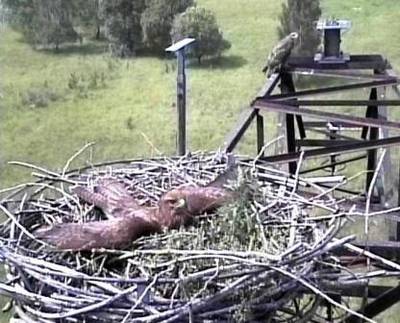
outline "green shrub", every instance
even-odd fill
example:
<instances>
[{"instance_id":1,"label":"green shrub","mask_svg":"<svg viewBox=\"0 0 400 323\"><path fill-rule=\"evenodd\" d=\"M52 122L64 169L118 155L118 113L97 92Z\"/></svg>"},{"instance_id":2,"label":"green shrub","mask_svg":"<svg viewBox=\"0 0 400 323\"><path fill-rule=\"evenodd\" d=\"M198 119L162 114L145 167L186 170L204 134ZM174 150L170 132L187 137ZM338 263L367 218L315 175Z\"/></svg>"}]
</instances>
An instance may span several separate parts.
<instances>
[{"instance_id":1,"label":"green shrub","mask_svg":"<svg viewBox=\"0 0 400 323\"><path fill-rule=\"evenodd\" d=\"M141 17L141 23L143 34L143 42L146 47L156 52L163 52L166 47L170 44L171 40L170 34L174 17L178 14L184 12L189 7L195 5L194 0L146 0L146 8Z\"/></svg>"},{"instance_id":2,"label":"green shrub","mask_svg":"<svg viewBox=\"0 0 400 323\"><path fill-rule=\"evenodd\" d=\"M44 86L43 87L35 88L28 89L22 96L22 101L23 105L28 106L32 108L40 107L39 108L47 107L51 101L52 102L59 100L61 97L60 93L54 89Z\"/></svg>"},{"instance_id":3,"label":"green shrub","mask_svg":"<svg viewBox=\"0 0 400 323\"><path fill-rule=\"evenodd\" d=\"M71 72L67 80L67 85L68 89L78 94L78 96L84 98L88 97L90 91L100 89L106 88L109 80L113 79L115 77L115 73L118 66L114 65L111 60L107 60L106 64L93 66L91 65L84 65L80 72Z\"/></svg>"},{"instance_id":4,"label":"green shrub","mask_svg":"<svg viewBox=\"0 0 400 323\"><path fill-rule=\"evenodd\" d=\"M229 49L231 46L230 42L224 39L222 33L219 28L214 14L209 10L197 7L193 7L186 10L184 13L179 15L175 18L171 32L171 37L174 42L182 39L186 37L191 37L196 39L196 42L193 47L192 54L197 58L200 64L203 56L211 56L220 55L225 50Z\"/></svg>"}]
</instances>

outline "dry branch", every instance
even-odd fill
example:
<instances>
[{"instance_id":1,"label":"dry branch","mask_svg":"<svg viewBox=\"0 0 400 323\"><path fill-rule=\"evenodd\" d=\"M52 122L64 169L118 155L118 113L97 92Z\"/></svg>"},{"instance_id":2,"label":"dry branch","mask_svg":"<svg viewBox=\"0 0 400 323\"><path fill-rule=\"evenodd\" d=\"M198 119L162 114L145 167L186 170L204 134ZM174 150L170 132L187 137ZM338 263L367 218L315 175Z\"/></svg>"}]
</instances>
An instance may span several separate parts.
<instances>
[{"instance_id":1,"label":"dry branch","mask_svg":"<svg viewBox=\"0 0 400 323\"><path fill-rule=\"evenodd\" d=\"M238 179L228 184L242 193L243 197L211 214L205 214L194 221L192 225L175 230L140 238L125 249L68 252L55 250L34 238L31 232L43 225L69 223L88 223L104 219L104 214L98 209L78 199L70 190L70 186L77 183L91 187L102 177L113 178L122 183L137 201L148 207L155 206L160 196L170 189L186 183L204 185L211 182L228 168L232 158L222 153L195 153L179 157L107 162L89 168L67 171L71 163L89 144L69 159L60 173L25 163L13 163L30 168L40 180L0 191L0 208L8 218L0 227L0 259L7 264L8 281L0 284L0 292L15 299L15 309L21 318L39 322L95 320L99 322L121 321L126 322L143 322L230 321L249 321L268 317L277 322L305 322L310 318L324 315L323 299L342 311L363 317L347 306L334 301L325 290L326 286L344 286L355 281L364 282L374 277L398 276L400 268L398 264L351 245L352 237L339 237L339 232L348 218L363 215L355 207L335 198L331 190L319 185L323 178L313 179L301 177L298 168L295 177L264 165L259 161L237 161L240 170ZM371 272L347 268L333 252L343 247L383 265L388 269L377 270L371 265ZM335 187L340 187L348 181L326 177L326 181L335 181ZM367 213L368 217L392 210Z\"/></svg>"}]
</instances>

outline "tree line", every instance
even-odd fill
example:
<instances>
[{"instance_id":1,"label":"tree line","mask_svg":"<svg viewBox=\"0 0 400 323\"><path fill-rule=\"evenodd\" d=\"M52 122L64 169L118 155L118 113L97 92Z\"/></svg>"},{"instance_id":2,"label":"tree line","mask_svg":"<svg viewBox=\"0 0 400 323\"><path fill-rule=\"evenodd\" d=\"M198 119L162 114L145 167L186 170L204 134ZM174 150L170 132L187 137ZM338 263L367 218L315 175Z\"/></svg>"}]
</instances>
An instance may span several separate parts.
<instances>
[{"instance_id":1,"label":"tree line","mask_svg":"<svg viewBox=\"0 0 400 323\"><path fill-rule=\"evenodd\" d=\"M219 55L231 45L224 38L213 13L208 10L196 6L195 0L0 0L0 7L2 19L21 31L34 46L47 48L52 47L57 49L64 43L82 41L85 36L97 39L104 38L109 44L110 51L116 56L123 57L130 57L141 50L146 50L161 54L169 44L185 37L194 37L197 41L191 53L200 61L203 56ZM278 36L282 38L291 32L295 31L299 33L300 39L294 51L295 55L313 55L317 49L321 38L315 29L315 24L321 15L320 0L288 0L283 3L281 13L279 17Z\"/></svg>"},{"instance_id":2,"label":"tree line","mask_svg":"<svg viewBox=\"0 0 400 323\"><path fill-rule=\"evenodd\" d=\"M169 44L185 37L194 37L197 41L191 53L200 61L203 56L219 55L231 45L224 38L213 13L197 6L194 0L49 0L0 0L1 6L9 24L23 33L26 39L34 46L38 48L52 48L59 49L62 44L66 43L82 41L84 37L91 37L99 40L103 37L108 43L112 54L121 57L131 57L141 50L146 50L161 54Z\"/></svg>"}]
</instances>

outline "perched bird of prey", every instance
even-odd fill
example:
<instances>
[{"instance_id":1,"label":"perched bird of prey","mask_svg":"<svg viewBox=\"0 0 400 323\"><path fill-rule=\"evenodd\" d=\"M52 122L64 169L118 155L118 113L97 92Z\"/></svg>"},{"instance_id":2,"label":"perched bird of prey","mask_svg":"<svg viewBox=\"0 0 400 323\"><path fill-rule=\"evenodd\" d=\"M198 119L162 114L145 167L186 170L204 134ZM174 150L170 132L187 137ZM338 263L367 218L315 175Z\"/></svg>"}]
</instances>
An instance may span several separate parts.
<instances>
[{"instance_id":1,"label":"perched bird of prey","mask_svg":"<svg viewBox=\"0 0 400 323\"><path fill-rule=\"evenodd\" d=\"M288 58L290 56L291 52L294 47L295 43L299 36L297 32L293 32L278 42L276 46L272 50L268 57L266 65L262 71L266 74L268 78L277 70L282 66Z\"/></svg>"},{"instance_id":2,"label":"perched bird of prey","mask_svg":"<svg viewBox=\"0 0 400 323\"><path fill-rule=\"evenodd\" d=\"M79 186L72 190L83 200L101 209L107 217L107 220L84 223L71 223L59 224L49 227L40 228L34 232L36 237L45 241L59 249L82 250L90 250L96 248L122 248L128 245L134 240L142 236L185 225L195 216L219 207L233 198L233 193L222 187L216 187L180 186L165 193L160 199L156 207L149 207L141 206L137 200L133 198L124 186L115 180L103 179L98 184L95 191L91 192L87 188Z\"/></svg>"}]
</instances>

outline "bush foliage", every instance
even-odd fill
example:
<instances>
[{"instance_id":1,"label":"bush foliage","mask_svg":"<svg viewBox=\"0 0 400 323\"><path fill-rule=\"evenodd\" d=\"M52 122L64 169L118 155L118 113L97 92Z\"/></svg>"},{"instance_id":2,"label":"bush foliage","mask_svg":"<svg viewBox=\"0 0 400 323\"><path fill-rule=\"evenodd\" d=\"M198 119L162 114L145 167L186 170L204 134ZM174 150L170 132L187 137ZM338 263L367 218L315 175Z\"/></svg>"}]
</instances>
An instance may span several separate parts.
<instances>
[{"instance_id":1,"label":"bush foliage","mask_svg":"<svg viewBox=\"0 0 400 323\"><path fill-rule=\"evenodd\" d=\"M7 13L8 19L14 26L23 31L27 39L39 47L54 47L58 49L61 44L78 40L82 43L84 36L95 31L95 38L100 40L102 32L109 43L109 49L114 56L123 57L132 57L139 49L147 49L157 53L163 53L165 48L173 41L190 34L198 40L195 50L195 56L200 60L205 55L218 55L225 49L229 48L230 44L224 40L214 17L210 11L195 7L195 0L115 0L111 1L91 0L0 0Z\"/></svg>"},{"instance_id":2,"label":"bush foliage","mask_svg":"<svg viewBox=\"0 0 400 323\"><path fill-rule=\"evenodd\" d=\"M146 8L141 17L141 24L143 32L143 39L144 45L154 51L161 52L170 44L171 40L170 33L174 17L178 14L183 12L188 8L194 5L194 0L171 0L167 1L163 0L146 0Z\"/></svg>"},{"instance_id":3,"label":"bush foliage","mask_svg":"<svg viewBox=\"0 0 400 323\"><path fill-rule=\"evenodd\" d=\"M54 46L57 50L61 43L75 41L78 39L78 35L73 26L73 17L75 12L74 7L74 1L66 0L3 0L2 5L8 8L12 24L18 27L24 34L28 40L36 46L42 46L47 47Z\"/></svg>"},{"instance_id":4,"label":"bush foliage","mask_svg":"<svg viewBox=\"0 0 400 323\"><path fill-rule=\"evenodd\" d=\"M196 39L196 42L193 47L192 54L197 58L200 64L203 56L207 56L220 55L224 50L229 49L231 45L228 41L224 39L222 33L219 28L215 17L213 13L207 9L196 7L192 7L175 18L171 32L172 40L176 41L186 37L191 37Z\"/></svg>"}]
</instances>

